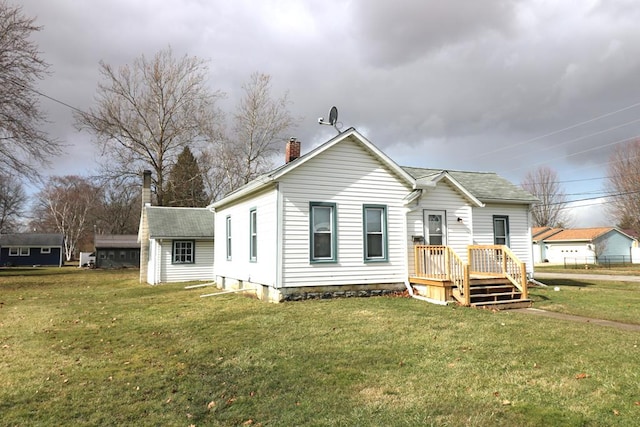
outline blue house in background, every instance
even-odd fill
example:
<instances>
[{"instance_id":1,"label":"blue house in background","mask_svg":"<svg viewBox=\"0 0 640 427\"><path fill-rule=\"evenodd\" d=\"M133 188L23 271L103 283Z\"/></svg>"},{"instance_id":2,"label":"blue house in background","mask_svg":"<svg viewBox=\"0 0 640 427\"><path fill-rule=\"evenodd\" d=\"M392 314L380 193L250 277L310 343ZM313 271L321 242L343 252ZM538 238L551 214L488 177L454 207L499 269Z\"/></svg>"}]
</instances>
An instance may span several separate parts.
<instances>
[{"instance_id":1,"label":"blue house in background","mask_svg":"<svg viewBox=\"0 0 640 427\"><path fill-rule=\"evenodd\" d=\"M62 234L26 233L20 233L16 234L4 234L0 235L0 266L62 266L63 262L63 250L64 238Z\"/></svg>"}]
</instances>

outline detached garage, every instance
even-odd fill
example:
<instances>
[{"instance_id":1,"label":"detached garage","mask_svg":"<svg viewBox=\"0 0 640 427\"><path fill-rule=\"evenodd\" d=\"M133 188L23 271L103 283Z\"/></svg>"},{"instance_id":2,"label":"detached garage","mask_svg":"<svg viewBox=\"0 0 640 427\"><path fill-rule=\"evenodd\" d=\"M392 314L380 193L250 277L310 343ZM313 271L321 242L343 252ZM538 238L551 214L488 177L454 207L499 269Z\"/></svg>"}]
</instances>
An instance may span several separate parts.
<instances>
[{"instance_id":1,"label":"detached garage","mask_svg":"<svg viewBox=\"0 0 640 427\"><path fill-rule=\"evenodd\" d=\"M59 267L63 265L63 254L64 236L60 234L30 233L18 233L16 234L4 234L0 235L0 265L5 267L18 266L57 266Z\"/></svg>"}]
</instances>

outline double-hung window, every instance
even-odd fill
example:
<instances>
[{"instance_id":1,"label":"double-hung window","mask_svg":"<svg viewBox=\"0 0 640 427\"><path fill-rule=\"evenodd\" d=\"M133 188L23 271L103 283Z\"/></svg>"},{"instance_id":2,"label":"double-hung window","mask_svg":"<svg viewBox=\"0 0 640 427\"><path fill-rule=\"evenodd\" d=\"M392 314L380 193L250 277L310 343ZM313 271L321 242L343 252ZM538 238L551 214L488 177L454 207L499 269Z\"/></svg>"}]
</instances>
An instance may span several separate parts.
<instances>
[{"instance_id":1,"label":"double-hung window","mask_svg":"<svg viewBox=\"0 0 640 427\"><path fill-rule=\"evenodd\" d=\"M364 257L365 261L385 261L388 259L387 250L387 221L386 206L382 205L363 205Z\"/></svg>"},{"instance_id":2,"label":"double-hung window","mask_svg":"<svg viewBox=\"0 0 640 427\"><path fill-rule=\"evenodd\" d=\"M336 210L336 206L334 203L310 202L310 262L333 262L337 261Z\"/></svg>"},{"instance_id":3,"label":"double-hung window","mask_svg":"<svg viewBox=\"0 0 640 427\"><path fill-rule=\"evenodd\" d=\"M20 252L20 248L16 247L10 247L9 250L9 256L19 256Z\"/></svg>"},{"instance_id":4,"label":"double-hung window","mask_svg":"<svg viewBox=\"0 0 640 427\"><path fill-rule=\"evenodd\" d=\"M495 245L503 245L510 246L509 231L509 220L508 216L502 216L495 215L493 218L494 242Z\"/></svg>"},{"instance_id":5,"label":"double-hung window","mask_svg":"<svg viewBox=\"0 0 640 427\"><path fill-rule=\"evenodd\" d=\"M40 251L42 255L43 254L51 254L51 248L49 247L42 247Z\"/></svg>"},{"instance_id":6,"label":"double-hung window","mask_svg":"<svg viewBox=\"0 0 640 427\"><path fill-rule=\"evenodd\" d=\"M173 242L173 255L172 259L174 264L187 264L195 262L195 248L194 241L179 241L177 240Z\"/></svg>"},{"instance_id":7,"label":"double-hung window","mask_svg":"<svg viewBox=\"0 0 640 427\"><path fill-rule=\"evenodd\" d=\"M250 210L250 215L249 213L250 221L249 227L250 237L249 245L250 247L250 261L257 262L257 212L255 208Z\"/></svg>"},{"instance_id":8,"label":"double-hung window","mask_svg":"<svg viewBox=\"0 0 640 427\"><path fill-rule=\"evenodd\" d=\"M231 260L232 254L232 244L231 223L231 217L227 215L226 220L226 256L227 260Z\"/></svg>"}]
</instances>

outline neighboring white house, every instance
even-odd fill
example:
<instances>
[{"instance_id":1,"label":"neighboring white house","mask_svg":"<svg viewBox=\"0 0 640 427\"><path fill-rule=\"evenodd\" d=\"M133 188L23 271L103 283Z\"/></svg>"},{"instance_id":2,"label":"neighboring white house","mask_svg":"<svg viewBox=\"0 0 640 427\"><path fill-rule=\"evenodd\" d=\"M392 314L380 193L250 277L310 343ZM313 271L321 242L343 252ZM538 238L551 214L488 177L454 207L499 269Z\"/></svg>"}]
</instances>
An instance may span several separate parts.
<instances>
[{"instance_id":1,"label":"neighboring white house","mask_svg":"<svg viewBox=\"0 0 640 427\"><path fill-rule=\"evenodd\" d=\"M578 228L573 229L551 228L534 228L533 241L535 262L547 262L553 264L580 264L607 263L616 263L631 262L632 247L636 244L636 239L617 228L613 227Z\"/></svg>"},{"instance_id":2,"label":"neighboring white house","mask_svg":"<svg viewBox=\"0 0 640 427\"><path fill-rule=\"evenodd\" d=\"M169 282L202 281L211 281L214 277L214 214L210 209L204 208L176 207L159 207L150 205L150 171L144 171L143 202L138 238L140 245L140 282L146 282L153 285Z\"/></svg>"},{"instance_id":3,"label":"neighboring white house","mask_svg":"<svg viewBox=\"0 0 640 427\"><path fill-rule=\"evenodd\" d=\"M253 288L263 300L277 301L329 294L346 295L404 289L414 269L414 244L448 245L465 261L469 245L506 245L524 262L530 274L533 263L529 214L530 205L538 201L532 195L493 173L466 172L400 167L352 127L300 158L300 143L292 139L287 146L286 164L238 189L212 205L215 210L215 275L218 288Z\"/></svg>"}]
</instances>

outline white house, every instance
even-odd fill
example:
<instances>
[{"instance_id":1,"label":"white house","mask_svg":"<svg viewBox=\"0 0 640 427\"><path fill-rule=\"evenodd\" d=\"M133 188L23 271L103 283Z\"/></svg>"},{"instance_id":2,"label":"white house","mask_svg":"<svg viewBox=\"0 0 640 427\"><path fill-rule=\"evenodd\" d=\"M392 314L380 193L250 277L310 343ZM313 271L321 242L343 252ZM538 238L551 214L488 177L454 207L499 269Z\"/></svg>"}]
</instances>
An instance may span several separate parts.
<instances>
[{"instance_id":1,"label":"white house","mask_svg":"<svg viewBox=\"0 0 640 427\"><path fill-rule=\"evenodd\" d=\"M561 229L563 228L536 229L537 234L533 235L534 250L538 253L535 260L555 264L573 264L618 263L631 262L632 248L636 243L636 239L615 227L594 227L587 228Z\"/></svg>"},{"instance_id":2,"label":"white house","mask_svg":"<svg viewBox=\"0 0 640 427\"><path fill-rule=\"evenodd\" d=\"M300 157L300 143L292 139L287 145L285 165L252 181L211 205L215 210L215 275L217 284L221 289L252 288L263 300L276 301L320 296L374 294L403 289L419 292L434 301L444 302L453 298L469 300L469 277L475 273L491 275L498 269L509 269L508 277L526 292L526 267L532 273L532 258L529 207L538 199L495 174L400 167L352 127L307 154ZM516 268L510 264L519 258Z\"/></svg>"},{"instance_id":3,"label":"white house","mask_svg":"<svg viewBox=\"0 0 640 427\"><path fill-rule=\"evenodd\" d=\"M140 282L146 282L153 285L169 282L202 281L212 281L214 277L214 214L210 209L204 208L176 207L166 207L150 206L150 172L145 170L143 181L143 205L138 237L140 244Z\"/></svg>"}]
</instances>

